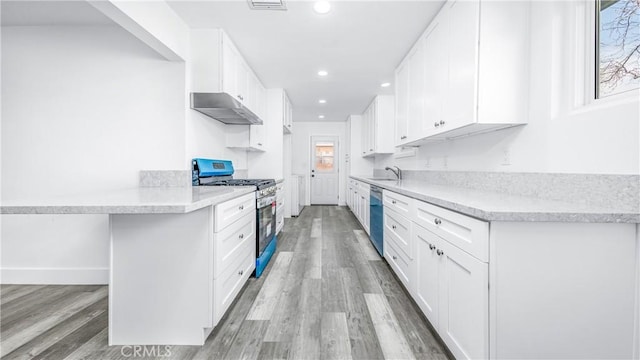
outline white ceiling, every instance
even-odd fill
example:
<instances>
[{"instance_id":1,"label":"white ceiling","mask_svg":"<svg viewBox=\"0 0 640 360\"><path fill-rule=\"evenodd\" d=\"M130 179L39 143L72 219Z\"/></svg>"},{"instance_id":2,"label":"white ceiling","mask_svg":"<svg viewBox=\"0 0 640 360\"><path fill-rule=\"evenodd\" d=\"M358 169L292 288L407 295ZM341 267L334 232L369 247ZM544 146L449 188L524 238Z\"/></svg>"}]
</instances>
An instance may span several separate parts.
<instances>
[{"instance_id":1,"label":"white ceiling","mask_svg":"<svg viewBox=\"0 0 640 360\"><path fill-rule=\"evenodd\" d=\"M361 113L376 94L393 94L394 69L443 4L443 0L384 1L378 0L331 0L332 11L324 15L315 14L312 1L286 0L288 11L251 10L245 0L218 1L167 1L177 14L192 28L223 28L233 40L247 61L267 88L285 88L294 106L294 121L343 121L350 115ZM101 25L114 24L108 18L84 1L29 1L23 0L13 1L1 0L1 25ZM316 74L322 68L330 74L323 79ZM380 87L381 82L391 82L392 86L385 88ZM327 104L319 104L318 99L327 99ZM320 114L326 115L323 120L317 119Z\"/></svg>"},{"instance_id":2,"label":"white ceiling","mask_svg":"<svg viewBox=\"0 0 640 360\"><path fill-rule=\"evenodd\" d=\"M50 0L46 1L30 1L22 0L16 1L0 0L1 18L2 26L36 26L59 25L81 26L92 25L112 25L112 21L88 3L84 1L54 1Z\"/></svg>"},{"instance_id":3,"label":"white ceiling","mask_svg":"<svg viewBox=\"0 0 640 360\"><path fill-rule=\"evenodd\" d=\"M440 8L444 1L331 1L332 11L322 16L313 12L313 1L286 1L287 11L251 10L245 0L235 1L169 1L170 6L191 28L224 28L265 86L269 88L284 88L288 93L294 108L294 121L344 121L351 114L360 114L376 94L393 94L393 86L384 89L379 86L383 82L393 82L394 69ZM317 77L317 71L321 69L326 69L330 74L325 78ZM318 99L327 99L326 105L318 104ZM326 115L324 120L317 119L320 114Z\"/></svg>"}]
</instances>

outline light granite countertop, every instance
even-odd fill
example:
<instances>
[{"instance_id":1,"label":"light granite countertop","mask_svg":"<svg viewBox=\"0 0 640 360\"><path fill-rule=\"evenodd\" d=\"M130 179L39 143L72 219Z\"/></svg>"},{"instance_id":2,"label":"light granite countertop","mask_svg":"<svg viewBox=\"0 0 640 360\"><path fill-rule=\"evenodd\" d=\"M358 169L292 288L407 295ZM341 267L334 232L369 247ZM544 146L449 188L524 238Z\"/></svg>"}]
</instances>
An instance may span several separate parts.
<instances>
[{"instance_id":1,"label":"light granite countertop","mask_svg":"<svg viewBox=\"0 0 640 360\"><path fill-rule=\"evenodd\" d=\"M276 184L282 183L284 182L284 178L279 178L275 179Z\"/></svg>"},{"instance_id":2,"label":"light granite countertop","mask_svg":"<svg viewBox=\"0 0 640 360\"><path fill-rule=\"evenodd\" d=\"M255 191L252 187L140 187L119 190L103 191L86 194L45 198L41 197L21 199L11 199L3 198L0 208L0 213L5 214L178 214L191 212L202 208L224 202Z\"/></svg>"},{"instance_id":3,"label":"light granite countertop","mask_svg":"<svg viewBox=\"0 0 640 360\"><path fill-rule=\"evenodd\" d=\"M353 179L364 182L454 211L480 219L488 221L558 222L630 223L640 223L640 210L600 206L578 203L574 203L499 193L467 188L430 184L424 181L414 180L372 180L368 177L351 175Z\"/></svg>"}]
</instances>

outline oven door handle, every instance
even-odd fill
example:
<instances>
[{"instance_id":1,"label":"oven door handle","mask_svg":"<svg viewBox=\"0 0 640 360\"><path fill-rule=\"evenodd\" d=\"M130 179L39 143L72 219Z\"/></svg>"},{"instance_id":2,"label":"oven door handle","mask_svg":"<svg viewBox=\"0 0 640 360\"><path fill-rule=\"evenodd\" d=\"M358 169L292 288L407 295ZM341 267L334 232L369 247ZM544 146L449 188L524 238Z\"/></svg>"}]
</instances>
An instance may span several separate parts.
<instances>
[{"instance_id":1,"label":"oven door handle","mask_svg":"<svg viewBox=\"0 0 640 360\"><path fill-rule=\"evenodd\" d=\"M264 197L257 200L257 208L260 209L265 208L263 207L271 206L272 203L276 201L276 196L267 196L269 197Z\"/></svg>"}]
</instances>

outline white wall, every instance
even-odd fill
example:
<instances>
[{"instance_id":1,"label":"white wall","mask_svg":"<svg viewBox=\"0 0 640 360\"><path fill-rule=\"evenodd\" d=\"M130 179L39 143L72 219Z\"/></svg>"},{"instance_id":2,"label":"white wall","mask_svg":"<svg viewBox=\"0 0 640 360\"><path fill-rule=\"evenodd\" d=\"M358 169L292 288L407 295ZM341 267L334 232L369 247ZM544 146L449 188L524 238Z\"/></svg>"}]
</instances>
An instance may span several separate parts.
<instances>
[{"instance_id":1,"label":"white wall","mask_svg":"<svg viewBox=\"0 0 640 360\"><path fill-rule=\"evenodd\" d=\"M576 78L576 70L585 59L584 53L576 54L576 36L587 30L574 20L582 18L574 13L581 2L534 2L532 9L532 25L530 91L530 118L527 126L450 141L432 144L420 147L416 157L397 159L390 155L376 157L375 168L382 168L391 165L397 165L404 169L477 171L636 174L640 173L640 115L637 95L619 103L604 103L585 106L574 106L576 95L575 88L581 84Z\"/></svg>"},{"instance_id":2,"label":"white wall","mask_svg":"<svg viewBox=\"0 0 640 360\"><path fill-rule=\"evenodd\" d=\"M347 149L346 132L346 122L295 122L292 138L292 147L293 151L292 158L292 170L294 174L305 174L306 178L306 185L305 204L310 205L310 177L309 177L311 166L310 162L311 156L310 154L311 148L310 140L311 136L338 136L339 140L339 205L345 205L345 199L346 175L345 149Z\"/></svg>"},{"instance_id":3,"label":"white wall","mask_svg":"<svg viewBox=\"0 0 640 360\"><path fill-rule=\"evenodd\" d=\"M100 27L2 27L2 198L29 198L137 186L139 169L185 169L185 63L167 61L127 32L117 27L104 26ZM48 278L53 282L90 283L106 283L108 271L108 217L104 215L2 215L2 273L4 282L27 282L35 277Z\"/></svg>"}]
</instances>

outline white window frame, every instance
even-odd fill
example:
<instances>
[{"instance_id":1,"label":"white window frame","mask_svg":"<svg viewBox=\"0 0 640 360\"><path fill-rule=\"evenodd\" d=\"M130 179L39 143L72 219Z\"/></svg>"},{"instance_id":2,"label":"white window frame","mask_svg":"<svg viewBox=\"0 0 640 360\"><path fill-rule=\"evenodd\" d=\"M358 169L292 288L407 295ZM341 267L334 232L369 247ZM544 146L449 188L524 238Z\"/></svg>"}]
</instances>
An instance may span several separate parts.
<instances>
[{"instance_id":1,"label":"white window frame","mask_svg":"<svg viewBox=\"0 0 640 360\"><path fill-rule=\"evenodd\" d=\"M589 111L595 108L614 106L638 101L640 97L640 89L635 89L608 96L603 98L596 98L597 77L598 65L596 42L596 32L600 30L597 27L596 1L592 0L573 1L574 8L573 27L571 42L575 46L572 50L574 67L573 82L574 86L573 97L573 110L578 112Z\"/></svg>"}]
</instances>

